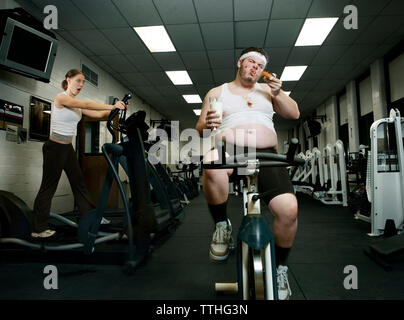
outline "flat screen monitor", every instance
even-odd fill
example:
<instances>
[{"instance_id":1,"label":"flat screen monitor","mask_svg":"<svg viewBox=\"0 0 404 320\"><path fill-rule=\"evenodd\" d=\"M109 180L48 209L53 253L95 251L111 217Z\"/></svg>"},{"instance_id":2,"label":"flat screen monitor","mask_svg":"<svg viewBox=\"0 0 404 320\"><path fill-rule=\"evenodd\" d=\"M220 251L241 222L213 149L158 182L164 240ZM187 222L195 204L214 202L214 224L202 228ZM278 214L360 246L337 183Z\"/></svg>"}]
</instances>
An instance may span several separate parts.
<instances>
[{"instance_id":1,"label":"flat screen monitor","mask_svg":"<svg viewBox=\"0 0 404 320\"><path fill-rule=\"evenodd\" d=\"M20 22L8 17L5 25L0 47L0 65L4 68L44 82L49 82L57 50L57 40L47 35Z\"/></svg>"}]
</instances>

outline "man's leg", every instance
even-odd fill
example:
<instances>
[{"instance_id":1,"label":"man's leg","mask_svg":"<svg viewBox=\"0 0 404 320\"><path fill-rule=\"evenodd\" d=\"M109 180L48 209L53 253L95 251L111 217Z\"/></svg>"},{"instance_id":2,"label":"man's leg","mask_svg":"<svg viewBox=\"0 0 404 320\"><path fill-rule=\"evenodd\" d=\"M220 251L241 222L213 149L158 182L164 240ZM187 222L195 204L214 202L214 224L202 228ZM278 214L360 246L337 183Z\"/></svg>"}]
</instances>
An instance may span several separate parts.
<instances>
[{"instance_id":1,"label":"man's leg","mask_svg":"<svg viewBox=\"0 0 404 320\"><path fill-rule=\"evenodd\" d=\"M231 231L228 226L227 221L227 214L226 209L229 190L229 177L233 171L232 169L204 169L202 178L203 184L203 189L208 205L210 213L216 225L210 248L210 257L214 260L224 260L228 257L229 249L229 241L231 241ZM217 150L212 150L206 154L203 160L205 162L217 161L218 157L218 153Z\"/></svg>"},{"instance_id":2,"label":"man's leg","mask_svg":"<svg viewBox=\"0 0 404 320\"><path fill-rule=\"evenodd\" d=\"M295 236L297 229L297 221L298 207L297 200L294 194L290 193L284 193L273 198L269 203L269 207L275 217L273 226L273 230L275 241L275 250L276 262L278 273L278 278L279 298L282 300L288 299L291 294L287 276L287 259L294 241Z\"/></svg>"}]
</instances>

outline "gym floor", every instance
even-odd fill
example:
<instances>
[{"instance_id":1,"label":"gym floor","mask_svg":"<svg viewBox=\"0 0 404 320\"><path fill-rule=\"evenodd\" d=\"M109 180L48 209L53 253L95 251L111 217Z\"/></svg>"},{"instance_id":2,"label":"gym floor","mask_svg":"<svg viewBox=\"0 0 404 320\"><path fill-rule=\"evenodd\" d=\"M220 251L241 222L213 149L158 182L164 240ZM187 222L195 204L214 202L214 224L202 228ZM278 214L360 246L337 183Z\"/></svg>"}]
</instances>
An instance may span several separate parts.
<instances>
[{"instance_id":1,"label":"gym floor","mask_svg":"<svg viewBox=\"0 0 404 320\"><path fill-rule=\"evenodd\" d=\"M182 222L173 234L160 245L156 247L146 265L142 266L130 277L125 276L117 265L54 264L58 270L58 290L45 290L43 286L45 263L21 263L0 261L0 299L64 299L87 299L208 300L233 300L236 296L214 293L214 282L236 282L235 252L224 262L213 262L209 260L208 251L210 240L213 230L213 224L208 213L204 196L201 194L185 208ZM372 243L379 240L368 236L370 224L355 219L349 209L341 206L326 206L306 195L299 194L299 212L298 229L293 250L289 258L289 280L292 291L292 300L360 300L366 299L389 300L404 299L404 262L394 263L392 271L386 271L366 256L363 251ZM235 236L241 219L241 197L230 196L228 210ZM358 288L349 290L344 288L344 279L350 275L344 272L344 268L350 265L357 267ZM272 217L266 208L265 214L270 222Z\"/></svg>"}]
</instances>

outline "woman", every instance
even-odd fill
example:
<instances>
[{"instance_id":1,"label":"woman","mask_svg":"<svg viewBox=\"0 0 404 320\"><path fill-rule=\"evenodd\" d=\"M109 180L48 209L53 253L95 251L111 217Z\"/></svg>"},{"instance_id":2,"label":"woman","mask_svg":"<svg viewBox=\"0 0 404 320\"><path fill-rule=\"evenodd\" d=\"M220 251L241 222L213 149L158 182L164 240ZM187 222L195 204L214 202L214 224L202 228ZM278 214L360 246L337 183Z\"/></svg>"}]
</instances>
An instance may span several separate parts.
<instances>
[{"instance_id":1,"label":"woman","mask_svg":"<svg viewBox=\"0 0 404 320\"><path fill-rule=\"evenodd\" d=\"M68 71L62 84L64 91L56 96L52 110L51 118L51 132L49 140L43 144L43 174L40 189L35 200L34 205L32 221L32 231L31 236L35 238L48 238L54 235L55 231L49 229L48 225L48 221L50 214L51 202L55 192L63 170L65 171L74 195L81 217L95 207L91 200L80 169L76 154L73 148L72 143L73 138L76 134L77 125L83 114L92 118L101 119L107 117L114 108L125 109L126 105L121 101L116 102L115 105L109 105L92 101L88 101L80 100L76 98L83 88L85 81L84 74L79 70L73 69Z\"/></svg>"}]
</instances>

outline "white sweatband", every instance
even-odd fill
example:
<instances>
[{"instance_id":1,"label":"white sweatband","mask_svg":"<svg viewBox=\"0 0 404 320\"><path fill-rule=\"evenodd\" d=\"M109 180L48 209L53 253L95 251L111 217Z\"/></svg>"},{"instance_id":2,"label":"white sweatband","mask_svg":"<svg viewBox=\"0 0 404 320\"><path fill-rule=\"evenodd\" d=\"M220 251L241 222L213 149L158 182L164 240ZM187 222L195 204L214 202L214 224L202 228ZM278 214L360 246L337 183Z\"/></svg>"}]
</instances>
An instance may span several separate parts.
<instances>
[{"instance_id":1,"label":"white sweatband","mask_svg":"<svg viewBox=\"0 0 404 320\"><path fill-rule=\"evenodd\" d=\"M242 55L239 59L239 60L243 60L248 57L250 56L254 56L259 58L263 60L264 61L264 65L268 64L267 63L267 58L266 60L265 56L258 52L254 51L249 51L251 52L248 52Z\"/></svg>"}]
</instances>

